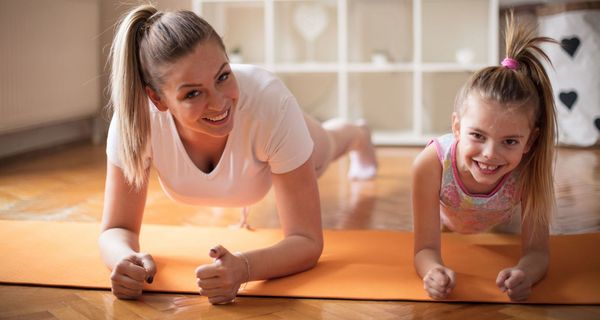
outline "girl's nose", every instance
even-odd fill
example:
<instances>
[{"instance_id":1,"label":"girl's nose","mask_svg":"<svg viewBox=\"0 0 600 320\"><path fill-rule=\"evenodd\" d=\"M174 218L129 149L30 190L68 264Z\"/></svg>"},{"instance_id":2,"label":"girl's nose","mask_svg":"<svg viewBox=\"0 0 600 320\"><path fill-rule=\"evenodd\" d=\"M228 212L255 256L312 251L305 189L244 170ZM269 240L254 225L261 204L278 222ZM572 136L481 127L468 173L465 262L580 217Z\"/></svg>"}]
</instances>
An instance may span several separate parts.
<instances>
[{"instance_id":1,"label":"girl's nose","mask_svg":"<svg viewBox=\"0 0 600 320\"><path fill-rule=\"evenodd\" d=\"M495 156L495 145L493 142L489 142L485 144L485 145L482 152L483 156L487 159L493 159Z\"/></svg>"}]
</instances>

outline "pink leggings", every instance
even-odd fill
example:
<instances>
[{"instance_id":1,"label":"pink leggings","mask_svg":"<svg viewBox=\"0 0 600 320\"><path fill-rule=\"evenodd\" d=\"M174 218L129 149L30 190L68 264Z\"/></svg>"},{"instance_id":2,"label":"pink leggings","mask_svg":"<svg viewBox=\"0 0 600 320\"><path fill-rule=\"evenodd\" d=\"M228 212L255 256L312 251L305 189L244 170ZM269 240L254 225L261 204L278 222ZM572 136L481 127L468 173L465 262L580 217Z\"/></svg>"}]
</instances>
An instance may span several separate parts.
<instances>
[{"instance_id":1,"label":"pink leggings","mask_svg":"<svg viewBox=\"0 0 600 320\"><path fill-rule=\"evenodd\" d=\"M305 114L304 117L312 139L314 143L313 155L313 160L315 164L315 170L318 178L320 177L327 168L331 161L340 156L334 154L336 149L336 144L331 134L325 130L320 122L310 116Z\"/></svg>"}]
</instances>

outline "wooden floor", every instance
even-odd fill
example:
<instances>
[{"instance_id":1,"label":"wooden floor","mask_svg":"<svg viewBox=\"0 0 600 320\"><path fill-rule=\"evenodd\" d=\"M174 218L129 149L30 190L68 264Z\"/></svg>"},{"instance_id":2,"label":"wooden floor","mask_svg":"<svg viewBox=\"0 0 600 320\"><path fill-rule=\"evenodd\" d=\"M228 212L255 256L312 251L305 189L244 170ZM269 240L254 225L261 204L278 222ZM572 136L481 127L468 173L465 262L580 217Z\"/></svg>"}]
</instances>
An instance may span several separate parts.
<instances>
[{"instance_id":1,"label":"wooden floor","mask_svg":"<svg viewBox=\"0 0 600 320\"><path fill-rule=\"evenodd\" d=\"M600 306L548 306L501 304L481 304L303 299L238 298L235 304L223 306L211 306L204 297L196 295L168 294L146 294L138 301L122 301L115 299L109 291L6 285L0 285L0 319L161 319L165 318L188 319L382 319L600 319ZM105 169L104 147L77 144L52 150L0 161L0 220L100 221ZM349 182L345 177L347 163L345 159L333 164L319 181L322 203L324 227L330 229L382 229L408 231L412 229L410 197L410 165L420 148L379 148L380 171L376 180L368 182ZM563 149L559 150L556 174L558 210L551 233L580 233L600 231L600 150ZM154 173L150 186L144 222L153 224L227 226L239 221L239 209L200 208L174 203L163 194ZM279 227L272 195L270 193L263 201L251 207L250 222L253 227Z\"/></svg>"}]
</instances>

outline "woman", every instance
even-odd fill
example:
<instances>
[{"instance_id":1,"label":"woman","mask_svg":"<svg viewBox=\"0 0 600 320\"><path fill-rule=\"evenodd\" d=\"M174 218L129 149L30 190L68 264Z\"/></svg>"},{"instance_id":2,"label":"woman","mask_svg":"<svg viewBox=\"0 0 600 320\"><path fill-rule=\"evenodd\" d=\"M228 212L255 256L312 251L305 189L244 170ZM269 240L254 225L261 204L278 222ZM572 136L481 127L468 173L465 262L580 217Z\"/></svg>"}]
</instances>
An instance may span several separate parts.
<instances>
[{"instance_id":1,"label":"woman","mask_svg":"<svg viewBox=\"0 0 600 320\"><path fill-rule=\"evenodd\" d=\"M152 164L158 172L163 189L173 199L190 204L209 206L247 206L260 200L273 185L284 239L270 247L232 254L221 246L214 247L209 254L216 262L197 267L196 274L200 294L206 295L211 303L227 303L234 299L241 284L249 281L284 276L311 268L318 262L323 245L317 176L323 172L330 161L346 153L351 155L350 178L367 179L375 175L377 166L368 128L363 124L357 125L341 121L330 121L322 126L302 113L295 99L282 82L268 72L257 67L230 65L221 39L208 23L189 11L162 13L150 4L134 8L121 22L112 45L111 99L114 110L107 145L107 174L102 229L99 242L103 259L111 271L112 291L118 298L135 299L141 295L144 281L151 283L157 267L149 254L139 252L139 237L146 196L149 169Z\"/></svg>"}]
</instances>

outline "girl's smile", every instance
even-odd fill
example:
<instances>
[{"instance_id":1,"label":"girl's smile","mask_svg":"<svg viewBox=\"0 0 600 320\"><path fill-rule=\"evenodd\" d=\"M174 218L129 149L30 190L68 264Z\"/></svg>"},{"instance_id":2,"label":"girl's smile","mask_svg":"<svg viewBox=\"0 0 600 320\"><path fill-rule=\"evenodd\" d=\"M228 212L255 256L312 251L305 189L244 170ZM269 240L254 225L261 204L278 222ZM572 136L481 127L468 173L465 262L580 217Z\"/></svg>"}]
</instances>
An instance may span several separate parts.
<instances>
[{"instance_id":1,"label":"girl's smile","mask_svg":"<svg viewBox=\"0 0 600 320\"><path fill-rule=\"evenodd\" d=\"M502 165L497 165L487 164L483 162L478 161L474 159L472 160L475 164L483 174L488 175L492 175L499 171L501 169Z\"/></svg>"},{"instance_id":2,"label":"girl's smile","mask_svg":"<svg viewBox=\"0 0 600 320\"><path fill-rule=\"evenodd\" d=\"M522 106L507 106L483 99L476 94L471 94L466 100L460 118L456 112L453 116L453 132L457 140L456 160L459 176L471 193L490 193L504 176L518 167L525 153L527 153L531 145L531 116L528 112L524 112Z\"/></svg>"}]
</instances>

